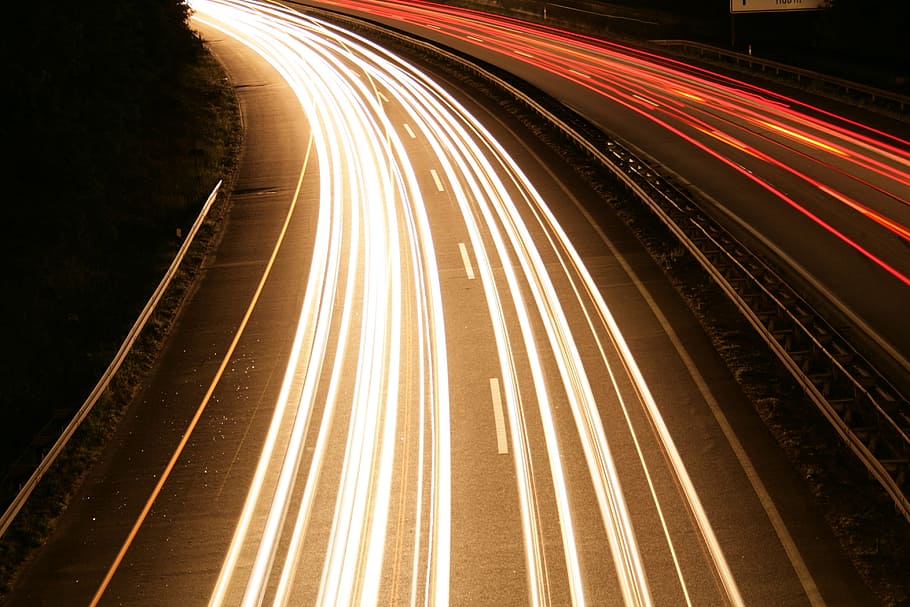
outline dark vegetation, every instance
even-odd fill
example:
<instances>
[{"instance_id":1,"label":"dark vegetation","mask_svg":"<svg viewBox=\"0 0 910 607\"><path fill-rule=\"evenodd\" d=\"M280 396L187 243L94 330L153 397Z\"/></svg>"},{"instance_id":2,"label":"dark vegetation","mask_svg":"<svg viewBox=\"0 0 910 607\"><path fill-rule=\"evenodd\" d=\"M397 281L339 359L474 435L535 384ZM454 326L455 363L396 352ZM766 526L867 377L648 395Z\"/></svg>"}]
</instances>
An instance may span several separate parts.
<instances>
[{"instance_id":1,"label":"dark vegetation","mask_svg":"<svg viewBox=\"0 0 910 607\"><path fill-rule=\"evenodd\" d=\"M187 8L177 0L90 0L77 2L14 3L16 13L0 40L6 87L0 137L6 146L3 257L6 266L2 275L3 362L0 366L1 463L20 452L33 433L26 430L47 421L48 408L72 408L74 398L85 397L111 358L178 247L176 228L186 229L217 180L223 156L223 133L213 132L215 92L197 89L204 58L202 43L186 27Z\"/></svg>"},{"instance_id":2,"label":"dark vegetation","mask_svg":"<svg viewBox=\"0 0 910 607\"><path fill-rule=\"evenodd\" d=\"M81 0L77 2L13 3L4 8L5 31L0 40L0 59L4 73L4 119L0 124L0 137L7 151L3 166L4 195L0 319L3 342L0 379L0 513L95 385L164 273L212 188L225 174L237 145L237 104L220 68L188 25L188 7L179 0ZM30 546L40 542L54 516L59 512L74 480L84 471L128 398L138 373L152 363L155 338L167 329L167 316L156 318L123 373L51 475L37 493L46 498L32 501L0 543L0 597L11 572ZM172 295L169 315L177 308Z\"/></svg>"},{"instance_id":3,"label":"dark vegetation","mask_svg":"<svg viewBox=\"0 0 910 607\"><path fill-rule=\"evenodd\" d=\"M54 0L44 3L13 3L4 9L5 32L0 41L0 61L5 69L4 114L0 132L8 154L2 168L5 188L1 324L4 345L0 369L0 511L99 378L178 247L177 228L186 231L215 182L222 177L236 142L236 106L220 71L187 26L187 7L179 0ZM757 406L819 497L821 507L845 544L853 543L859 568L888 604L910 603L902 568L910 559L905 537L887 533L892 523L873 502L863 501L874 489L854 480L863 473L832 473L831 460L847 471L855 464L818 431L819 422L810 412L792 417L799 396L775 368L765 368L735 317L713 314L717 325L708 327L733 365L747 368ZM910 56L902 37L910 24L910 4L880 0L836 0L830 11L780 15L739 15L734 23L737 46L753 45L755 54L909 93ZM18 562L43 538L73 484L103 442L143 368L153 363L155 345L179 301L179 291L143 343L127 371L115 384L36 497L0 543L0 598ZM728 0L567 0L559 4L620 5L645 17L633 35L648 37L690 37L729 46L731 35ZM693 285L706 285L677 260L667 269L681 280L679 289L692 295ZM617 209L629 213L647 242L662 244L635 209ZM539 4L520 0L453 0L471 6ZM699 288L693 307L722 308L708 290ZM602 175L593 180L606 188Z\"/></svg>"},{"instance_id":4,"label":"dark vegetation","mask_svg":"<svg viewBox=\"0 0 910 607\"><path fill-rule=\"evenodd\" d=\"M910 8L904 3L887 0L829 0L827 9L819 11L738 14L736 18L745 21L747 17L778 17L765 23L774 23L774 28L765 28L756 34L771 40L789 41L824 51L844 51L853 52L865 57L896 58L902 55L906 59L909 53L903 38L910 15ZM729 26L730 0L688 0L684 2L677 0L594 0L603 4L614 4L640 8L647 7L673 14L720 21ZM800 14L815 17L796 26L790 27L785 23ZM806 24L810 24L810 29L803 29Z\"/></svg>"},{"instance_id":5,"label":"dark vegetation","mask_svg":"<svg viewBox=\"0 0 910 607\"><path fill-rule=\"evenodd\" d=\"M683 39L704 42L744 52L751 46L757 56L910 95L910 46L906 42L906 34L910 29L910 3L890 0L831 0L830 8L823 10L738 14L731 19L730 0L478 0L443 0L447 3L499 11L532 19L543 15L545 5L548 21L600 34L612 34L644 39Z\"/></svg>"},{"instance_id":6,"label":"dark vegetation","mask_svg":"<svg viewBox=\"0 0 910 607\"><path fill-rule=\"evenodd\" d=\"M690 33L707 41L745 51L751 45L754 53L763 57L904 93L910 93L910 47L905 40L910 27L910 3L884 0L831 0L829 9L818 11L737 14L732 20L729 11L729 0L610 0L618 4L640 8L647 7L687 18L682 24L680 35ZM667 36L675 33L667 30Z\"/></svg>"}]
</instances>

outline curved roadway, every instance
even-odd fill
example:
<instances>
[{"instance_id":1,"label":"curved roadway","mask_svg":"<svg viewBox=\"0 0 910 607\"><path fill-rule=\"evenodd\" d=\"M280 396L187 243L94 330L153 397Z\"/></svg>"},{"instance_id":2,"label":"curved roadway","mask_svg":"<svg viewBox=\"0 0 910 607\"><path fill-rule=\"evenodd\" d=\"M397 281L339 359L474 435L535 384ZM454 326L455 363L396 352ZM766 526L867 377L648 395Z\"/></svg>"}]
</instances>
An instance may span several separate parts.
<instances>
[{"instance_id":1,"label":"curved roadway","mask_svg":"<svg viewBox=\"0 0 910 607\"><path fill-rule=\"evenodd\" d=\"M910 293L910 129L904 124L875 117L853 118L864 113L826 100L821 107L694 66L615 43L505 17L428 2L392 2L369 0L330 0L289 4L297 6L310 4L360 15L416 33L490 62L526 79L639 150L705 197L712 213L735 232L777 259L783 272L803 287L811 303L826 309L837 327L857 326L860 346L877 357L887 356L903 388L910 389L910 323L905 322Z\"/></svg>"},{"instance_id":2,"label":"curved roadway","mask_svg":"<svg viewBox=\"0 0 910 607\"><path fill-rule=\"evenodd\" d=\"M501 116L380 48L323 22L263 4L198 0L196 22L231 74L240 94L247 138L225 230L152 375L103 457L6 603L10 605L463 604L656 604L853 605L872 600L809 505L810 500L672 288L617 219L597 213L598 197L576 182L571 169Z\"/></svg>"}]
</instances>

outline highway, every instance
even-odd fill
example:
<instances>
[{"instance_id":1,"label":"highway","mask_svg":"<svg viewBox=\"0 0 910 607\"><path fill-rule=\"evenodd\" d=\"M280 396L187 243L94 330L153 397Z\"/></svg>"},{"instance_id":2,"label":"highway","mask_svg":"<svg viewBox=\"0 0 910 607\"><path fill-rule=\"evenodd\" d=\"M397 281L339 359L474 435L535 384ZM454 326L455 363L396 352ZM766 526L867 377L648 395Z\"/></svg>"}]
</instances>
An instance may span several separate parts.
<instances>
[{"instance_id":1,"label":"highway","mask_svg":"<svg viewBox=\"0 0 910 607\"><path fill-rule=\"evenodd\" d=\"M230 216L154 370L109 447L8 599L6 605L583 605L868 605L872 600L812 507L810 498L682 301L624 225L608 213L592 213L600 201L561 160L496 109L362 38L277 5L243 1L193 0L194 22L228 70L240 97L246 135Z\"/></svg>"},{"instance_id":2,"label":"highway","mask_svg":"<svg viewBox=\"0 0 910 607\"><path fill-rule=\"evenodd\" d=\"M907 127L895 121L860 122L854 109L827 100L822 108L807 95L788 96L717 73L620 44L496 15L426 2L378 2L371 0L333 0L308 3L362 16L413 32L497 65L539 87L640 151L705 198L710 212L731 230L777 260L786 275L808 293L810 302L828 309L836 326L850 326L882 356L893 359L901 385L910 386L910 323L903 322L910 291L910 137Z\"/></svg>"}]
</instances>

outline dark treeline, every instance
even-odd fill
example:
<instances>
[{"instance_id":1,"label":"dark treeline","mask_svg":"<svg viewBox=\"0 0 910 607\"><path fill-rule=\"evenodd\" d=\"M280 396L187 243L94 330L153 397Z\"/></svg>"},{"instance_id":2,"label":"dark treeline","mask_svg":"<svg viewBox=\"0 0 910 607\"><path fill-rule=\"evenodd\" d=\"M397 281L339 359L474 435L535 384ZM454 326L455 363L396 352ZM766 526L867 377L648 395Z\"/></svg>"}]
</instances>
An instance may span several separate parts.
<instances>
[{"instance_id":1,"label":"dark treeline","mask_svg":"<svg viewBox=\"0 0 910 607\"><path fill-rule=\"evenodd\" d=\"M0 136L5 147L3 224L2 320L3 352L0 368L0 445L0 475L51 411L78 407L111 358L176 249L176 228L188 224L215 182L196 183L201 166L214 163L204 142L212 113L193 86L194 77L205 61L202 43L188 28L188 7L179 0L56 0L38 3L16 2L4 7L4 34L0 41L0 57L5 81Z\"/></svg>"},{"instance_id":2,"label":"dark treeline","mask_svg":"<svg viewBox=\"0 0 910 607\"><path fill-rule=\"evenodd\" d=\"M738 48L745 49L751 44L755 52L773 54L779 59L798 63L810 63L806 67L842 72L844 76L875 79L878 85L907 87L906 79L910 76L910 45L907 41L907 33L910 29L910 3L890 0L832 0L829 8L821 11L739 14L731 24L729 0L608 0L613 4L621 4L640 8L646 6L671 13L713 22L714 42L725 44L735 43Z\"/></svg>"},{"instance_id":3,"label":"dark treeline","mask_svg":"<svg viewBox=\"0 0 910 607\"><path fill-rule=\"evenodd\" d=\"M211 118L202 90L191 90L187 83L203 56L201 44L187 26L188 7L179 0L54 0L39 3L13 2L4 8L5 33L0 39L0 61L4 70L2 141L7 150L4 174L2 303L3 357L0 366L0 424L11 434L0 441L0 468L31 439L28 431L55 409L76 407L110 358L160 274L156 267L167 262L176 245L175 227L185 226L214 182L197 180L201 165L213 163L204 130ZM834 0L831 10L794 14L739 15L735 21L738 44L752 44L757 54L776 52L780 58L815 62L810 66L868 75L881 70L879 81L899 83L908 75L908 48L904 38L910 23L910 3L881 0ZM731 32L728 0L610 0L639 8L651 7L712 22L721 40Z\"/></svg>"}]
</instances>

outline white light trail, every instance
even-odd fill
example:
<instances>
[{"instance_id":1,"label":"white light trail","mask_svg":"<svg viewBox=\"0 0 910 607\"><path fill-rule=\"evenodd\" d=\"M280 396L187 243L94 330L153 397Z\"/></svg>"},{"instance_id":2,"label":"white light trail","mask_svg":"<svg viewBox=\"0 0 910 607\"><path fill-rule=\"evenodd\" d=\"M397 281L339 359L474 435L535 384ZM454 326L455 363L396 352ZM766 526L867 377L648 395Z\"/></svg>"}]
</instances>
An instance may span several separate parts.
<instances>
[{"instance_id":1,"label":"white light trail","mask_svg":"<svg viewBox=\"0 0 910 607\"><path fill-rule=\"evenodd\" d=\"M292 508L290 501L322 376L332 378L317 444L275 596L275 604L287 603L300 548L315 495L332 416L336 409L345 352L352 350L356 361L347 453L319 599L326 604L373 603L378 601L395 446L400 370L399 355L403 302L402 254L410 257L419 293L413 299L425 326L419 352L428 352L430 360L417 363L432 387L422 391L421 414L429 406L433 424L431 536L426 580L429 603L447 603L449 511L448 394L438 278L431 239L416 178L384 113L376 104L384 95L369 96L355 77L350 54L329 48L324 30L293 19L289 27L274 19L274 7L244 8L237 4L200 2L193 6L227 33L237 36L267 58L294 88L313 127L320 170L320 207L323 218L331 215L331 227L319 231L330 236L329 243L318 243L310 274L326 279L310 281L301 316L301 326L285 385L303 384L297 396L283 389L273 423L276 435L282 426L293 419L292 439L276 449L272 440L263 451L259 472L211 603L216 605L228 600L240 554L245 548L255 513L267 510L265 525L258 536L258 553L243 585L244 604L262 603L279 544L279 535ZM280 473L269 493L261 489L275 458L283 462ZM340 323L334 365L326 368L331 332L334 322ZM400 230L408 230L415 245L400 247ZM333 308L338 295L345 305L339 320ZM336 284L346 271L345 292L338 294ZM344 268L340 263L345 242L344 258L355 261ZM348 346L348 336L359 335L361 340ZM350 301L361 301L357 315ZM281 415L296 406L296 416Z\"/></svg>"},{"instance_id":2,"label":"white light trail","mask_svg":"<svg viewBox=\"0 0 910 607\"><path fill-rule=\"evenodd\" d=\"M293 604L295 579L315 508L332 504L331 527L318 536L325 544L325 559L314 601L321 605L378 604L386 593L387 546L395 480L409 476L398 468L404 410L417 410L415 483L409 495L414 529L407 594L410 604L447 605L450 597L452 472L448 365L440 279L425 195L448 196L461 213L468 244L458 244L469 278L474 278L473 254L491 322L501 379L490 380L499 453L512 451L531 606L551 603L547 559L534 476L549 473L556 508L569 597L576 606L586 604L586 581L579 551L572 493L584 484L567 476L563 453L571 440L582 448L625 605L650 605L651 594L628 509L578 343L540 248L545 243L564 260L563 271L582 283L592 305L604 325L655 424L731 598L738 596L719 547L632 355L585 268L528 177L470 113L427 76L369 42L333 26L269 3L221 0L193 0L198 18L253 48L287 80L309 121L319 172L319 212L308 284L298 320L294 347L255 477L209 604ZM546 466L534 466L527 409L535 406L542 426ZM568 402L576 436L560 436L553 403ZM432 151L430 160L412 159L402 139L421 139ZM550 242L535 236L521 214L532 208ZM332 441L342 440L343 461L336 465L328 456ZM339 479L330 496L322 480L329 471ZM421 190L429 163L435 193ZM547 365L554 365L559 382L547 381ZM530 370L530 386L517 368ZM522 345L521 363L511 345ZM407 121L392 121L392 109Z\"/></svg>"}]
</instances>

